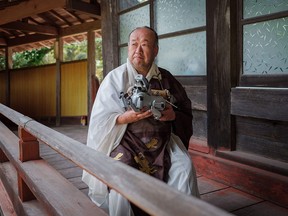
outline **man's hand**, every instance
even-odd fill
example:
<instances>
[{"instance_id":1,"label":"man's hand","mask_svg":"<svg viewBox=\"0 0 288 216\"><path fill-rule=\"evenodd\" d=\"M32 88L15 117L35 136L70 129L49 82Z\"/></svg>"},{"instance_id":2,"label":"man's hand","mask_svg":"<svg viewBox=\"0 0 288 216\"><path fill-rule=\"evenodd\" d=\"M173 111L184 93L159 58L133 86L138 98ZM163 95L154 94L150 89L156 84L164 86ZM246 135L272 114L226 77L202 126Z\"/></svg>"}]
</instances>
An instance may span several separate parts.
<instances>
[{"instance_id":1,"label":"man's hand","mask_svg":"<svg viewBox=\"0 0 288 216\"><path fill-rule=\"evenodd\" d=\"M136 122L138 121L149 117L153 115L152 114L151 110L136 112L134 110L130 109L131 110L128 110L124 113L117 117L116 124L126 124Z\"/></svg>"},{"instance_id":2,"label":"man's hand","mask_svg":"<svg viewBox=\"0 0 288 216\"><path fill-rule=\"evenodd\" d=\"M161 113L162 115L160 119L158 120L161 121L171 121L175 120L176 116L175 111L174 113L173 107L169 104L166 103L166 107L165 108Z\"/></svg>"}]
</instances>

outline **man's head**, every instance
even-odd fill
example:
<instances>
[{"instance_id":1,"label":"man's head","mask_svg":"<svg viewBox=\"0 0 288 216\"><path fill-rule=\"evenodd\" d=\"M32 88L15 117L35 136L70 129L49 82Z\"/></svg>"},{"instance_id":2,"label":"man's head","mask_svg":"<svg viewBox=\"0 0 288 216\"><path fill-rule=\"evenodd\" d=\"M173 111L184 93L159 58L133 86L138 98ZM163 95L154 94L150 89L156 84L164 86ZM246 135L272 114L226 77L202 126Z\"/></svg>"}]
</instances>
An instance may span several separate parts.
<instances>
[{"instance_id":1,"label":"man's head","mask_svg":"<svg viewBox=\"0 0 288 216\"><path fill-rule=\"evenodd\" d=\"M146 26L143 27L139 27L135 29L129 34L128 51L128 58L136 70L143 75L146 76L154 60L158 53L158 36L156 32L151 28L150 28Z\"/></svg>"}]
</instances>

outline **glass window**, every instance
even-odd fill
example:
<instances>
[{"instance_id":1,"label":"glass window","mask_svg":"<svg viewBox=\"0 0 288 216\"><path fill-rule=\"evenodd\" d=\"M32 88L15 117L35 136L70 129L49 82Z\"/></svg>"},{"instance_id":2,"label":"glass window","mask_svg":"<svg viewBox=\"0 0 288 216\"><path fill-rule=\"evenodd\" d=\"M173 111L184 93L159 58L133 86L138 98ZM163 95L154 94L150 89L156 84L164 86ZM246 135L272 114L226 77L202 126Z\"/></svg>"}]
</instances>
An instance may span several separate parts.
<instances>
[{"instance_id":1,"label":"glass window","mask_svg":"<svg viewBox=\"0 0 288 216\"><path fill-rule=\"evenodd\" d=\"M137 27L144 26L150 26L149 17L149 5L147 5L145 6L130 12L120 15L120 27L119 25L120 31L120 44L127 43L128 41L128 37L130 32Z\"/></svg>"},{"instance_id":2,"label":"glass window","mask_svg":"<svg viewBox=\"0 0 288 216\"><path fill-rule=\"evenodd\" d=\"M252 74L256 75L263 74L288 74L288 17L284 18L262 22L246 25L243 28L243 74Z\"/></svg>"},{"instance_id":3,"label":"glass window","mask_svg":"<svg viewBox=\"0 0 288 216\"><path fill-rule=\"evenodd\" d=\"M120 50L120 64L126 63L127 62L128 54L128 47L127 46L125 47L121 47Z\"/></svg>"},{"instance_id":4,"label":"glass window","mask_svg":"<svg viewBox=\"0 0 288 216\"><path fill-rule=\"evenodd\" d=\"M130 8L138 4L148 1L149 0L119 0L118 3L119 9L120 11L126 9Z\"/></svg>"},{"instance_id":5,"label":"glass window","mask_svg":"<svg viewBox=\"0 0 288 216\"><path fill-rule=\"evenodd\" d=\"M170 71L174 75L182 75L186 76L197 75L206 75L206 32L200 32L198 33L190 34L164 39L159 40L159 53L157 59L157 64L162 67Z\"/></svg>"},{"instance_id":6,"label":"glass window","mask_svg":"<svg viewBox=\"0 0 288 216\"><path fill-rule=\"evenodd\" d=\"M206 25L206 11L205 0L191 0L187 1L173 0L159 0L155 2L155 23L156 29L159 35L172 32L198 27Z\"/></svg>"},{"instance_id":7,"label":"glass window","mask_svg":"<svg viewBox=\"0 0 288 216\"><path fill-rule=\"evenodd\" d=\"M243 16L244 18L248 18L260 16L270 14L277 12L284 11L288 10L288 1L286 0L244 0L243 3Z\"/></svg>"}]
</instances>

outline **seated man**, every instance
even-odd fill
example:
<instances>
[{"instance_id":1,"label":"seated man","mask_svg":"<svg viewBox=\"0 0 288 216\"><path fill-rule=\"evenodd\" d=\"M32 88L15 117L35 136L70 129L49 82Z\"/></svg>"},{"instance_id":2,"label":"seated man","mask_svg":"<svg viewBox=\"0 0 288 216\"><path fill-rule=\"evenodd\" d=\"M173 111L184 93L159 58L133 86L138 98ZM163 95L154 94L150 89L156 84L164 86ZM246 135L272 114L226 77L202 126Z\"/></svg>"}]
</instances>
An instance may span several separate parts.
<instances>
[{"instance_id":1,"label":"seated man","mask_svg":"<svg viewBox=\"0 0 288 216\"><path fill-rule=\"evenodd\" d=\"M189 140L192 135L192 115L191 102L181 84L166 70L157 67L154 60L158 53L158 34L152 29L146 26L137 28L130 33L128 47L128 57L127 62L110 72L101 83L92 111L88 133L87 146L93 148L165 182L173 187L186 194L199 197L195 170L187 150L189 144ZM121 92L127 92L131 87L135 85L135 77L140 74L146 78L150 85L151 89L169 93L168 99L172 101L165 103L165 109L161 111L161 118L154 119L151 109L141 109L139 112L132 109L124 109L119 98ZM96 204L114 216L119 215L146 215L143 211L132 205L124 198L113 190L109 191L106 186L94 177L84 171L83 176L83 180L89 187L89 196Z\"/></svg>"}]
</instances>

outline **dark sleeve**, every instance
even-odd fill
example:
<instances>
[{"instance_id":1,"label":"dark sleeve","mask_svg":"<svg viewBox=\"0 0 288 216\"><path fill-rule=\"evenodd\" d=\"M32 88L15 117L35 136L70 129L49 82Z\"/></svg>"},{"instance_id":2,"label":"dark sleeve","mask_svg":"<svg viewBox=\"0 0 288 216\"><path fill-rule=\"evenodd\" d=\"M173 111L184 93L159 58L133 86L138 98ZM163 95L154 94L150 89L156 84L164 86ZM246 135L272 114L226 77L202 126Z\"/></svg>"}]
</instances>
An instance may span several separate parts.
<instances>
[{"instance_id":1,"label":"dark sleeve","mask_svg":"<svg viewBox=\"0 0 288 216\"><path fill-rule=\"evenodd\" d=\"M181 83L169 72L165 70L164 69L164 73L162 73L163 69L162 68L161 72L164 76L163 77L164 81L166 79L169 83L169 90L171 94L174 98L175 99L174 103L177 107L178 108L173 107L176 115L176 119L173 121L172 125L173 133L180 137L186 148L188 149L189 145L189 141L193 133L193 128L192 121L193 117L192 112L192 107L190 99L189 99L185 90Z\"/></svg>"}]
</instances>

